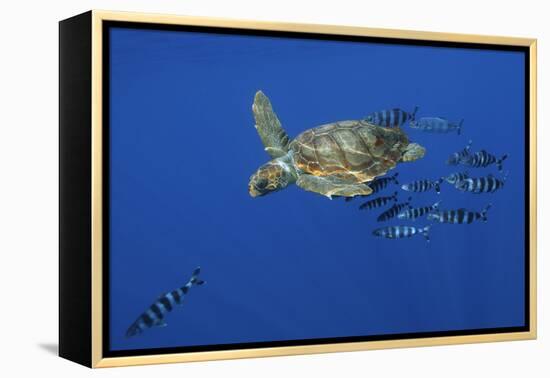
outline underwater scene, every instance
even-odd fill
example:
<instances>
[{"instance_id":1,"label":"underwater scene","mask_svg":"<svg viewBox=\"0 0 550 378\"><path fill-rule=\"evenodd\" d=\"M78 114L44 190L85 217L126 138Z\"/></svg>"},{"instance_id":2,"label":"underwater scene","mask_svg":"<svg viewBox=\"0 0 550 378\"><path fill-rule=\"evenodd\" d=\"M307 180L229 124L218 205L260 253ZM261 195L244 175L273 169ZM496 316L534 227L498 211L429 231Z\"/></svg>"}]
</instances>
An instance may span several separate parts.
<instances>
[{"instance_id":1,"label":"underwater scene","mask_svg":"<svg viewBox=\"0 0 550 378\"><path fill-rule=\"evenodd\" d=\"M108 348L115 351L184 347L226 346L268 342L299 342L355 337L390 337L447 332L487 332L526 325L525 271L526 223L525 54L520 51L308 38L283 36L111 27L109 33L109 143Z\"/></svg>"}]
</instances>

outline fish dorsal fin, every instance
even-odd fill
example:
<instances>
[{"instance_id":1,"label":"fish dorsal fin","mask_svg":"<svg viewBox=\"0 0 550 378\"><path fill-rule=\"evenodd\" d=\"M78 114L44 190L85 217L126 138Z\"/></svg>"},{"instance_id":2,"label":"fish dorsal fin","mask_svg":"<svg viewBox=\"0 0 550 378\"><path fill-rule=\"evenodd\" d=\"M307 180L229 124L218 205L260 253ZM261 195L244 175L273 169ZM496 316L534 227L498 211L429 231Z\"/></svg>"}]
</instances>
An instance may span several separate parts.
<instances>
[{"instance_id":1,"label":"fish dorsal fin","mask_svg":"<svg viewBox=\"0 0 550 378\"><path fill-rule=\"evenodd\" d=\"M255 126L267 153L273 158L277 158L286 155L289 150L289 138L286 132L283 128L277 116L274 112L271 104L268 98L262 91L258 91L255 96L252 108L255 121Z\"/></svg>"},{"instance_id":2,"label":"fish dorsal fin","mask_svg":"<svg viewBox=\"0 0 550 378\"><path fill-rule=\"evenodd\" d=\"M166 292L158 296L157 301L160 300L166 296L169 292Z\"/></svg>"}]
</instances>

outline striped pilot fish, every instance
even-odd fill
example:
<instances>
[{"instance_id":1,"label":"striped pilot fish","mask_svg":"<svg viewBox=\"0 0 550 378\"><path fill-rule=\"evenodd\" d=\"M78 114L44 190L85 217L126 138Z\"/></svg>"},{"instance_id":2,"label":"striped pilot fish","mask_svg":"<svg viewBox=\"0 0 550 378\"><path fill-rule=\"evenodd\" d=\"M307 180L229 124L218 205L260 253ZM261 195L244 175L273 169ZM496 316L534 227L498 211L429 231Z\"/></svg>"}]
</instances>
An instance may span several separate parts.
<instances>
[{"instance_id":1,"label":"striped pilot fish","mask_svg":"<svg viewBox=\"0 0 550 378\"><path fill-rule=\"evenodd\" d=\"M480 151L469 155L461 159L460 163L466 166L477 168L482 167L486 167L493 164L496 164L499 171L502 171L502 162L509 156L506 154L499 159L490 153L484 150Z\"/></svg>"},{"instance_id":2,"label":"striped pilot fish","mask_svg":"<svg viewBox=\"0 0 550 378\"><path fill-rule=\"evenodd\" d=\"M361 210L368 210L384 206L390 202L393 201L397 202L397 196L398 192L393 192L395 193L391 196L379 197L368 201L360 205L359 208Z\"/></svg>"},{"instance_id":3,"label":"striped pilot fish","mask_svg":"<svg viewBox=\"0 0 550 378\"><path fill-rule=\"evenodd\" d=\"M367 195L370 196L386 188L389 184L393 182L393 183L398 184L397 178L398 174L398 172L396 172L393 176L383 177L377 178L372 181L367 183L367 184L371 189L372 191L373 192ZM365 195L357 195L359 196L349 197L345 197L345 201L347 202L351 201L356 197L365 197Z\"/></svg>"},{"instance_id":4,"label":"striped pilot fish","mask_svg":"<svg viewBox=\"0 0 550 378\"><path fill-rule=\"evenodd\" d=\"M373 231L373 235L390 239L395 239L408 238L417 235L421 234L425 237L427 242L431 241L430 240L429 235L430 226L421 227L405 226L400 225L396 226L390 226L376 229Z\"/></svg>"},{"instance_id":5,"label":"striped pilot fish","mask_svg":"<svg viewBox=\"0 0 550 378\"><path fill-rule=\"evenodd\" d=\"M469 178L469 172L465 171L463 172L457 172L453 173L446 177L445 176L445 181L450 184L453 185L458 188L459 183L464 180Z\"/></svg>"},{"instance_id":6,"label":"striped pilot fish","mask_svg":"<svg viewBox=\"0 0 550 378\"><path fill-rule=\"evenodd\" d=\"M491 208L491 203L480 212L472 211L462 208L454 210L439 210L428 214L427 219L429 220L436 221L441 223L460 224L469 224L475 221L480 220L486 223L487 219L487 211Z\"/></svg>"},{"instance_id":7,"label":"striped pilot fish","mask_svg":"<svg viewBox=\"0 0 550 378\"><path fill-rule=\"evenodd\" d=\"M376 193L382 190L387 187L390 183L399 184L397 179L398 173L397 171L393 176L392 176L377 178L367 184L372 190L372 194Z\"/></svg>"},{"instance_id":8,"label":"striped pilot fish","mask_svg":"<svg viewBox=\"0 0 550 378\"><path fill-rule=\"evenodd\" d=\"M397 215L398 218L404 220L414 220L437 210L441 202L439 201L430 206L426 206L422 207L405 209Z\"/></svg>"},{"instance_id":9,"label":"striped pilot fish","mask_svg":"<svg viewBox=\"0 0 550 378\"><path fill-rule=\"evenodd\" d=\"M411 128L418 129L426 132L439 133L448 133L456 131L458 135L460 135L463 122L463 119L458 123L452 122L444 118L438 117L424 117L417 120L419 121L413 120L409 123Z\"/></svg>"},{"instance_id":10,"label":"striped pilot fish","mask_svg":"<svg viewBox=\"0 0 550 378\"><path fill-rule=\"evenodd\" d=\"M384 127L400 127L408 121L413 121L415 117L418 107L414 107L416 108L410 113L407 112L398 108L391 109L374 112L365 117L365 121L371 124Z\"/></svg>"},{"instance_id":11,"label":"striped pilot fish","mask_svg":"<svg viewBox=\"0 0 550 378\"><path fill-rule=\"evenodd\" d=\"M469 192L477 194L486 193L492 193L502 188L504 185L508 174L506 174L502 180L497 178L491 174L485 177L473 178L468 178L461 181L455 186L459 189L464 192Z\"/></svg>"},{"instance_id":12,"label":"striped pilot fish","mask_svg":"<svg viewBox=\"0 0 550 378\"><path fill-rule=\"evenodd\" d=\"M167 325L164 319L166 313L171 312L176 305L182 305L184 298L193 286L202 285L206 282L198 278L200 271L200 267L197 267L193 272L192 276L188 282L184 286L160 296L149 308L136 319L128 329L126 333L126 337L131 337L141 333L148 328L155 326L163 327Z\"/></svg>"},{"instance_id":13,"label":"striped pilot fish","mask_svg":"<svg viewBox=\"0 0 550 378\"><path fill-rule=\"evenodd\" d=\"M451 165L458 165L462 159L466 158L469 155L472 142L472 140L469 140L468 144L460 151L456 152L449 156L449 157L446 162L446 164Z\"/></svg>"},{"instance_id":14,"label":"striped pilot fish","mask_svg":"<svg viewBox=\"0 0 550 378\"><path fill-rule=\"evenodd\" d=\"M443 180L441 177L440 179L433 181L426 179L417 180L406 184L402 184L401 188L406 191L417 192L425 192L433 188L440 195L440 185Z\"/></svg>"},{"instance_id":15,"label":"striped pilot fish","mask_svg":"<svg viewBox=\"0 0 550 378\"><path fill-rule=\"evenodd\" d=\"M398 203L395 204L391 207L379 215L377 219L378 222L385 221L386 221L395 217L406 208L411 208L410 202L412 199L412 197L409 197L406 202Z\"/></svg>"}]
</instances>

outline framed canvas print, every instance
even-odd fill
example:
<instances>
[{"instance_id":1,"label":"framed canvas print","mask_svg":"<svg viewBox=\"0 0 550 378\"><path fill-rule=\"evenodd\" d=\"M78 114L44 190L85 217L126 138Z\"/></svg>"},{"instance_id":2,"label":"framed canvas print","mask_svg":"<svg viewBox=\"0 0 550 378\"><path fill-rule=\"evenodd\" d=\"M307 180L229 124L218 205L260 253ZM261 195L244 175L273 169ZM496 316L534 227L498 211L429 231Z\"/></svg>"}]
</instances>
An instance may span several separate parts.
<instances>
[{"instance_id":1,"label":"framed canvas print","mask_svg":"<svg viewBox=\"0 0 550 378\"><path fill-rule=\"evenodd\" d=\"M536 128L536 40L318 25L306 25L93 11L60 22L60 356L91 367L98 367L479 342L530 339L536 338Z\"/></svg>"}]
</instances>

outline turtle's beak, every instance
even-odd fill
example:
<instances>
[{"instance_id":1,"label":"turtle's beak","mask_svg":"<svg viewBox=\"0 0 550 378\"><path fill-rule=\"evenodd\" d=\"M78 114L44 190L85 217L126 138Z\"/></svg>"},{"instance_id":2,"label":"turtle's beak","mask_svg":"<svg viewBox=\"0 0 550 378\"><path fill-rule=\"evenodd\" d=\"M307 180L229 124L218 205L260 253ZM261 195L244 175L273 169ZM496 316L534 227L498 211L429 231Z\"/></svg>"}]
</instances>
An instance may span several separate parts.
<instances>
[{"instance_id":1,"label":"turtle's beak","mask_svg":"<svg viewBox=\"0 0 550 378\"><path fill-rule=\"evenodd\" d=\"M262 194L251 184L249 184L248 190L251 197L256 197Z\"/></svg>"}]
</instances>

